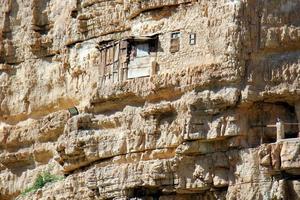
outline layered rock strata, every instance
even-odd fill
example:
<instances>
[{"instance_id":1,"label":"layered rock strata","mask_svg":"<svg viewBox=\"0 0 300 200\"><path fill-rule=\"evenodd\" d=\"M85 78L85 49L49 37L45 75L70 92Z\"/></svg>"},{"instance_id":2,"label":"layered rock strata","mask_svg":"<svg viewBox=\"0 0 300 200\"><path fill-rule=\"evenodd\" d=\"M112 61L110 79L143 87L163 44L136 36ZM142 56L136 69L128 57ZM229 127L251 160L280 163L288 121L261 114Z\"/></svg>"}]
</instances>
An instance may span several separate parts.
<instances>
[{"instance_id":1,"label":"layered rock strata","mask_svg":"<svg viewBox=\"0 0 300 200\"><path fill-rule=\"evenodd\" d=\"M71 0L67 1L49 0L0 0L0 200L27 199L103 199L201 200L300 199L300 141L298 137L300 117L300 2L296 0L95 0ZM38 174L43 171L66 177L27 195L19 195L27 188L32 185ZM284 122L284 139L278 140L275 127L271 127L279 121ZM68 109L76 106L79 111L79 115L71 115Z\"/></svg>"}]
</instances>

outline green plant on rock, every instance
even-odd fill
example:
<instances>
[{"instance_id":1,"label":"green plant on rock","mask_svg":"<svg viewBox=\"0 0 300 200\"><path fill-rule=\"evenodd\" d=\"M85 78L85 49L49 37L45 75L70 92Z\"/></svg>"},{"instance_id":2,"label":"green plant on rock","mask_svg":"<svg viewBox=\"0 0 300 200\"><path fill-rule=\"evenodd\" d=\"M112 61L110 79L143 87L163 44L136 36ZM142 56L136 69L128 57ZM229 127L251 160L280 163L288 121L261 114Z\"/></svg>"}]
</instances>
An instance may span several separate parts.
<instances>
[{"instance_id":1,"label":"green plant on rock","mask_svg":"<svg viewBox=\"0 0 300 200\"><path fill-rule=\"evenodd\" d=\"M24 192L22 192L22 195L26 195L27 193L34 192L41 188L43 188L46 184L55 182L59 180L62 180L64 177L51 174L50 172L41 172L43 173L39 173L32 186L24 190Z\"/></svg>"}]
</instances>

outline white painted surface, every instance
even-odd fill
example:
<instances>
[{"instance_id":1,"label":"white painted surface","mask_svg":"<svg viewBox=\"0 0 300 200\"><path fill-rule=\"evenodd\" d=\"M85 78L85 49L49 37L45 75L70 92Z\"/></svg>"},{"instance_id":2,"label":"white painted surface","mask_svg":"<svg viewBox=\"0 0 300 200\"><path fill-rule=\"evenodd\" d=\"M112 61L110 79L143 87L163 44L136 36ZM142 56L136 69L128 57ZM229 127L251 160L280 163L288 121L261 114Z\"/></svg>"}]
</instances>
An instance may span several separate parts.
<instances>
[{"instance_id":1,"label":"white painted surface","mask_svg":"<svg viewBox=\"0 0 300 200\"><path fill-rule=\"evenodd\" d=\"M155 59L155 57L148 56L144 57L136 58L132 61L131 60L128 66L128 78L134 78L141 77L150 76L151 72L151 69L152 63Z\"/></svg>"},{"instance_id":2,"label":"white painted surface","mask_svg":"<svg viewBox=\"0 0 300 200\"><path fill-rule=\"evenodd\" d=\"M144 68L132 68L128 70L128 77L129 79L134 78L149 76L150 76L150 68L146 67L142 67Z\"/></svg>"}]
</instances>

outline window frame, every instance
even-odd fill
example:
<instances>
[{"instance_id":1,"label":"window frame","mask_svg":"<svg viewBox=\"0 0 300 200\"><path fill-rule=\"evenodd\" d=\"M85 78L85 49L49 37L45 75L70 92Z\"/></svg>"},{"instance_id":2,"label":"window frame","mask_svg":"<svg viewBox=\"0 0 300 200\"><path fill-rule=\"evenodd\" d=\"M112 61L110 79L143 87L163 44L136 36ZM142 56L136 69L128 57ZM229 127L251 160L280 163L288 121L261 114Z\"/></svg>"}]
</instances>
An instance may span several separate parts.
<instances>
[{"instance_id":1,"label":"window frame","mask_svg":"<svg viewBox=\"0 0 300 200\"><path fill-rule=\"evenodd\" d=\"M189 36L189 44L192 45L196 45L197 41L196 33L190 33Z\"/></svg>"},{"instance_id":2,"label":"window frame","mask_svg":"<svg viewBox=\"0 0 300 200\"><path fill-rule=\"evenodd\" d=\"M181 32L179 31L173 31L172 33L171 31L170 47L170 52L173 53L179 52L180 48L180 44Z\"/></svg>"}]
</instances>

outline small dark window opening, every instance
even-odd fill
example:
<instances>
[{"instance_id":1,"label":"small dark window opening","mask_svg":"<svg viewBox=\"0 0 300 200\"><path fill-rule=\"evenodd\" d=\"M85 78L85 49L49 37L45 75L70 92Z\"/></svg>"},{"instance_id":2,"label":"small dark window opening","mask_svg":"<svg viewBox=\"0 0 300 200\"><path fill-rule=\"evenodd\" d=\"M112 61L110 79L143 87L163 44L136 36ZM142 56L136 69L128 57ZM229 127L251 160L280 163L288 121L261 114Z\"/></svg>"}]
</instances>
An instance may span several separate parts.
<instances>
[{"instance_id":1,"label":"small dark window opening","mask_svg":"<svg viewBox=\"0 0 300 200\"><path fill-rule=\"evenodd\" d=\"M276 136L277 135L265 135L261 136L262 138L262 143L275 143L277 141Z\"/></svg>"},{"instance_id":2,"label":"small dark window opening","mask_svg":"<svg viewBox=\"0 0 300 200\"><path fill-rule=\"evenodd\" d=\"M131 192L130 199L148 199L159 200L162 193L160 189L156 188L136 187L138 188L134 188Z\"/></svg>"},{"instance_id":3,"label":"small dark window opening","mask_svg":"<svg viewBox=\"0 0 300 200\"><path fill-rule=\"evenodd\" d=\"M71 17L73 18L77 18L78 14L78 11L76 10L72 10L71 13Z\"/></svg>"},{"instance_id":4,"label":"small dark window opening","mask_svg":"<svg viewBox=\"0 0 300 200\"><path fill-rule=\"evenodd\" d=\"M190 33L189 38L189 44L192 45L196 45L196 34L194 33Z\"/></svg>"},{"instance_id":5,"label":"small dark window opening","mask_svg":"<svg viewBox=\"0 0 300 200\"><path fill-rule=\"evenodd\" d=\"M170 52L173 53L178 52L180 48L180 32L173 32L172 34L171 32L171 37L170 48Z\"/></svg>"},{"instance_id":6,"label":"small dark window opening","mask_svg":"<svg viewBox=\"0 0 300 200\"><path fill-rule=\"evenodd\" d=\"M298 138L299 134L298 132L294 132L290 131L291 132L287 132L286 131L285 136L286 139L293 138Z\"/></svg>"}]
</instances>

